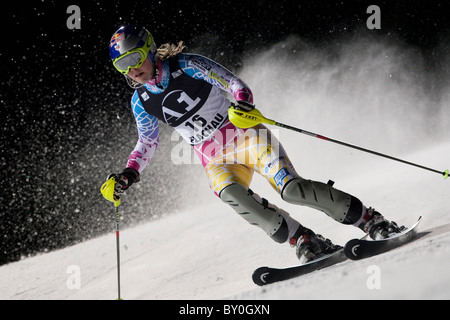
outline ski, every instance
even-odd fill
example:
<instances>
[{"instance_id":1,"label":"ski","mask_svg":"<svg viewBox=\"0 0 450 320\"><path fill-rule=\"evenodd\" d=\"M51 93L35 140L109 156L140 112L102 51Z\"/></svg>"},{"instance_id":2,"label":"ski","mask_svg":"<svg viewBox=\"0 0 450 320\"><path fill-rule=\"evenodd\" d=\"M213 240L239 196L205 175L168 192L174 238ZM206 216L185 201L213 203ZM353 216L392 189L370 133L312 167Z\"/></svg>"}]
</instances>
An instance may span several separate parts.
<instances>
[{"instance_id":1,"label":"ski","mask_svg":"<svg viewBox=\"0 0 450 320\"><path fill-rule=\"evenodd\" d=\"M333 253L301 265L284 268L276 268L264 266L257 269L253 272L252 279L255 284L262 286L280 281L291 279L297 277L328 267L342 262L348 259L355 260L359 260L383 253L396 248L414 240L417 233L417 228L423 217L419 217L418 221L409 228L398 234L386 239L376 240L367 240L367 235L362 238L349 240L344 247Z\"/></svg>"},{"instance_id":2,"label":"ski","mask_svg":"<svg viewBox=\"0 0 450 320\"><path fill-rule=\"evenodd\" d=\"M312 261L301 265L284 268L274 268L265 266L257 269L253 272L252 278L255 284L262 286L280 281L286 280L301 276L330 266L347 260L347 257L345 256L343 248L335 252Z\"/></svg>"},{"instance_id":3,"label":"ski","mask_svg":"<svg viewBox=\"0 0 450 320\"><path fill-rule=\"evenodd\" d=\"M398 234L396 234L391 237L385 239L375 240L371 240L353 239L347 242L344 248L344 252L347 257L352 260L358 260L363 259L377 255L394 249L414 240L417 233L417 227L421 221L423 217L419 217L418 221L409 228Z\"/></svg>"}]
</instances>

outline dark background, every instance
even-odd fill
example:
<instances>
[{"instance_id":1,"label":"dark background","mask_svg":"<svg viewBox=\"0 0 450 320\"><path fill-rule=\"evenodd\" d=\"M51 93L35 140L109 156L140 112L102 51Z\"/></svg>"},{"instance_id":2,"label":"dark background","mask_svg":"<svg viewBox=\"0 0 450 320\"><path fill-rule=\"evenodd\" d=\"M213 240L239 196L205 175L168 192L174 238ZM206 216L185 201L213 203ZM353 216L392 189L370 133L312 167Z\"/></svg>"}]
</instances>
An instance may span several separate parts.
<instances>
[{"instance_id":1,"label":"dark background","mask_svg":"<svg viewBox=\"0 0 450 320\"><path fill-rule=\"evenodd\" d=\"M243 58L258 50L269 47L291 35L297 35L314 46L321 46L337 39L344 41L354 35L368 34L390 41L401 41L426 57L426 68L439 69L443 55L449 55L449 48L442 49L441 43L449 43L450 20L447 1L250 1L65 1L35 0L22 3L17 1L2 8L0 67L1 75L0 182L0 265L22 257L63 247L97 236L113 229L113 207L100 196L99 188L109 173L122 170L138 138L129 104L132 92L121 75L115 71L109 60L108 47L110 36L123 23L143 24L151 31L157 43L184 41L188 51L200 53L216 60L235 72L239 71ZM181 183L189 178L190 171L183 166L173 166L168 159L170 145L162 143L153 162L146 170L148 177L135 187L137 191L127 194L127 206L122 217L125 226L175 211L202 197L185 191L193 186ZM367 7L373 3L381 8L381 30L366 29ZM67 6L77 4L81 10L81 30L66 28ZM162 135L170 135L171 129L162 127Z\"/></svg>"}]
</instances>

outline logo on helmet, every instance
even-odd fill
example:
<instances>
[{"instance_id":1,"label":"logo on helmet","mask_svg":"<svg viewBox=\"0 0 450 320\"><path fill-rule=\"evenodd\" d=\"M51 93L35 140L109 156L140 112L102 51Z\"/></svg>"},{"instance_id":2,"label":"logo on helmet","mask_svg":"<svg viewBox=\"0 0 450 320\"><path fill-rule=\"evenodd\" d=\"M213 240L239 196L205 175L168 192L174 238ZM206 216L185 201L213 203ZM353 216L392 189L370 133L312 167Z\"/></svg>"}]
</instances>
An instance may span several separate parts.
<instances>
[{"instance_id":1,"label":"logo on helmet","mask_svg":"<svg viewBox=\"0 0 450 320\"><path fill-rule=\"evenodd\" d=\"M114 34L110 41L110 47L112 47L117 44L125 38L124 33L118 33ZM119 49L119 46L116 46L116 49Z\"/></svg>"}]
</instances>

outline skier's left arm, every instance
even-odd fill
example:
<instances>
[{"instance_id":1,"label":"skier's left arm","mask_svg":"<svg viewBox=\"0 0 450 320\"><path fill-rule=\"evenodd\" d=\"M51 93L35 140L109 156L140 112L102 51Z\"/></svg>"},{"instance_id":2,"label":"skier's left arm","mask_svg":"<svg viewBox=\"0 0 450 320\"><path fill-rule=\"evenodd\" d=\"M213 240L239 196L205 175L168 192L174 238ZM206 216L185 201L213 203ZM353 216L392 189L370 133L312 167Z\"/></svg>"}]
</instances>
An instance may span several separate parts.
<instances>
[{"instance_id":1,"label":"skier's left arm","mask_svg":"<svg viewBox=\"0 0 450 320\"><path fill-rule=\"evenodd\" d=\"M247 105L253 109L253 95L251 90L246 83L230 71L218 63L210 59L200 55L194 54L179 54L179 60L180 66L186 74L195 79L200 79L208 82L216 87L233 95L234 98L239 105Z\"/></svg>"}]
</instances>

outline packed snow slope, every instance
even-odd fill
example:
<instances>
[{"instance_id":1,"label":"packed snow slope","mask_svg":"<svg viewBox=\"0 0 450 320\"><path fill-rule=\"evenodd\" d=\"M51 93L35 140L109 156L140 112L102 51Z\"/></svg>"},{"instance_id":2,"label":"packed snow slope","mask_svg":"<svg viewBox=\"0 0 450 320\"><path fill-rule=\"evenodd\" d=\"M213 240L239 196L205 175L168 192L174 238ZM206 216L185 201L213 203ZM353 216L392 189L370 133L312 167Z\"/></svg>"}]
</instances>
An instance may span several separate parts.
<instances>
[{"instance_id":1,"label":"packed snow slope","mask_svg":"<svg viewBox=\"0 0 450 320\"><path fill-rule=\"evenodd\" d=\"M272 128L282 142L299 174L306 178L322 181L333 180L337 188L352 194L399 224L410 225L423 215L419 240L393 251L361 261L348 261L308 275L261 288L253 284L251 276L254 269L261 266L285 267L296 264L295 250L288 245L275 243L256 227L248 224L231 209L211 193L202 167L195 164L184 164L196 179L185 182L187 194L205 194L201 201L186 203L186 209L121 231L120 238L122 298L128 299L428 299L450 299L450 293L450 179L445 180L438 174L375 156L289 131ZM278 121L444 171L450 166L449 102L450 94L448 78L427 69L420 55L398 45L389 45L372 40L359 40L339 46L329 55L330 50L311 47L294 38L282 42L246 60L240 74L253 89L257 106L263 114ZM113 209L111 204L111 233L61 250L45 253L0 267L0 299L115 299L117 294L116 263L116 244ZM255 174L251 190L287 211L304 225L340 244L352 238L363 236L356 228L339 224L319 211L284 203L261 177ZM131 207L125 196L119 213L125 216ZM135 188L129 192L147 192ZM141 179L150 179L144 173Z\"/></svg>"},{"instance_id":2,"label":"packed snow slope","mask_svg":"<svg viewBox=\"0 0 450 320\"><path fill-rule=\"evenodd\" d=\"M414 242L391 252L361 261L348 261L321 271L261 288L252 283L251 274L255 268L265 265L283 267L296 264L295 249L274 243L257 228L249 225L226 206L211 196L211 204L198 207L138 226L124 230L120 234L122 298L129 299L450 299L450 222L448 205L449 183L438 176L399 165L370 161L367 168L360 167L356 175L337 184L358 194L364 199L369 199L383 213L401 223L412 224L420 214L424 217L419 230L422 235L428 229L441 228ZM111 234L64 249L29 258L0 267L1 281L0 299L115 299L117 294L115 234ZM316 211L284 205L292 214L306 225L340 243L360 234L354 227L340 225ZM437 167L444 167L450 146L448 142L408 156L412 160L434 163ZM374 272L378 272L379 287L371 288ZM78 289L74 278L77 271L80 276ZM126 201L120 209L126 214Z\"/></svg>"}]
</instances>

